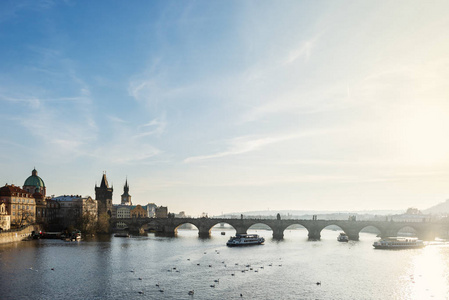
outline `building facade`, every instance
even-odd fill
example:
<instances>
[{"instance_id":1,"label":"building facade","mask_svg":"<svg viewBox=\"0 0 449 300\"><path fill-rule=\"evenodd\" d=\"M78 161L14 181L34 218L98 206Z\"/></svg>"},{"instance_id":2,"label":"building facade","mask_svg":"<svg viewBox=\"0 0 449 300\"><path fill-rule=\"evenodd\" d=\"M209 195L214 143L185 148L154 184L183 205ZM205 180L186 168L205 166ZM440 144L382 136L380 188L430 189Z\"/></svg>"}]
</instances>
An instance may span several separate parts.
<instances>
[{"instance_id":1,"label":"building facade","mask_svg":"<svg viewBox=\"0 0 449 300\"><path fill-rule=\"evenodd\" d=\"M154 203L148 203L147 205L148 217L153 218L156 216L156 211L157 205Z\"/></svg>"},{"instance_id":2,"label":"building facade","mask_svg":"<svg viewBox=\"0 0 449 300\"><path fill-rule=\"evenodd\" d=\"M46 200L42 194L36 189L36 192L32 195L35 200L36 208L36 223L46 223L47 219L47 204Z\"/></svg>"},{"instance_id":3,"label":"building facade","mask_svg":"<svg viewBox=\"0 0 449 300\"><path fill-rule=\"evenodd\" d=\"M82 197L78 195L64 195L50 199L59 204L59 211L57 215L58 219L61 220L62 225L67 226L73 225L74 226L78 226L84 222L83 218L91 218L87 221L96 222L98 217L98 202L90 197Z\"/></svg>"},{"instance_id":4,"label":"building facade","mask_svg":"<svg viewBox=\"0 0 449 300\"><path fill-rule=\"evenodd\" d=\"M156 205L152 203L148 203L150 204L144 206L140 205L113 205L113 212L112 217L119 219L122 218L147 218L154 217L155 213L155 209ZM124 228L128 226L124 223L120 222L116 223L117 228Z\"/></svg>"},{"instance_id":5,"label":"building facade","mask_svg":"<svg viewBox=\"0 0 449 300\"><path fill-rule=\"evenodd\" d=\"M168 218L168 208L163 206L160 206L156 208L155 215L156 218Z\"/></svg>"},{"instance_id":6,"label":"building facade","mask_svg":"<svg viewBox=\"0 0 449 300\"><path fill-rule=\"evenodd\" d=\"M21 226L35 223L35 217L36 207L35 200L30 193L23 189L19 187L12 185L4 185L0 190L0 203L4 203L7 214L10 215L10 219L11 225L17 226Z\"/></svg>"},{"instance_id":7,"label":"building facade","mask_svg":"<svg viewBox=\"0 0 449 300\"><path fill-rule=\"evenodd\" d=\"M140 205L135 205L130 211L130 217L133 218L144 218L148 217L148 213L145 205L145 208Z\"/></svg>"},{"instance_id":8,"label":"building facade","mask_svg":"<svg viewBox=\"0 0 449 300\"><path fill-rule=\"evenodd\" d=\"M7 211L6 208L6 204L4 203L0 203L0 231L7 230L11 229L10 228L10 216Z\"/></svg>"}]
</instances>

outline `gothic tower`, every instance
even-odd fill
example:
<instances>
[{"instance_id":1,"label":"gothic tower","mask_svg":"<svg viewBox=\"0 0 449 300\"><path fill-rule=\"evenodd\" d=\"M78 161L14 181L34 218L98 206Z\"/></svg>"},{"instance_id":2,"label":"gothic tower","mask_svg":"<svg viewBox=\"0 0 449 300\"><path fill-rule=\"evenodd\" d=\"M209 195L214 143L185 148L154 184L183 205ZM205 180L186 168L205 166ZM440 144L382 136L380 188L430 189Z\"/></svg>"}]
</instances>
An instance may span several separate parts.
<instances>
[{"instance_id":1,"label":"gothic tower","mask_svg":"<svg viewBox=\"0 0 449 300\"><path fill-rule=\"evenodd\" d=\"M121 196L121 204L124 205L132 205L131 196L130 194L129 196L129 187L126 180L124 188L124 192Z\"/></svg>"},{"instance_id":2,"label":"gothic tower","mask_svg":"<svg viewBox=\"0 0 449 300\"><path fill-rule=\"evenodd\" d=\"M95 189L96 199L98 202L98 215L100 215L104 213L107 213L110 217L112 214L112 201L113 187L109 187L106 175L104 172L102 179L100 187L95 186Z\"/></svg>"}]
</instances>

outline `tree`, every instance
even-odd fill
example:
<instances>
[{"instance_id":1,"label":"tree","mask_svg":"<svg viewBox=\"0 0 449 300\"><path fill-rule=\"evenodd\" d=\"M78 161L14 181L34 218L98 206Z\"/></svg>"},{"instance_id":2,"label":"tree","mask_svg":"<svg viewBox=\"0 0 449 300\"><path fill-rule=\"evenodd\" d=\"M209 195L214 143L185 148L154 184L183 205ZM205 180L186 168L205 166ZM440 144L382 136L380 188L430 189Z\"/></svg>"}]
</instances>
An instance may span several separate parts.
<instances>
[{"instance_id":1,"label":"tree","mask_svg":"<svg viewBox=\"0 0 449 300\"><path fill-rule=\"evenodd\" d=\"M23 204L20 209L17 211L18 221L16 218L15 223L18 227L21 227L31 222L32 220L32 214L29 210L25 209L25 207Z\"/></svg>"},{"instance_id":2,"label":"tree","mask_svg":"<svg viewBox=\"0 0 449 300\"><path fill-rule=\"evenodd\" d=\"M86 210L83 214L78 217L77 223L77 227L84 233L95 233L97 229L97 222L96 215L93 214L87 211Z\"/></svg>"},{"instance_id":3,"label":"tree","mask_svg":"<svg viewBox=\"0 0 449 300\"><path fill-rule=\"evenodd\" d=\"M102 233L109 233L110 229L110 217L107 213L103 213L99 215L97 223L97 232Z\"/></svg>"},{"instance_id":4,"label":"tree","mask_svg":"<svg viewBox=\"0 0 449 300\"><path fill-rule=\"evenodd\" d=\"M422 213L421 211L416 208L411 207L409 208L408 208L405 214L410 215L421 215Z\"/></svg>"}]
</instances>

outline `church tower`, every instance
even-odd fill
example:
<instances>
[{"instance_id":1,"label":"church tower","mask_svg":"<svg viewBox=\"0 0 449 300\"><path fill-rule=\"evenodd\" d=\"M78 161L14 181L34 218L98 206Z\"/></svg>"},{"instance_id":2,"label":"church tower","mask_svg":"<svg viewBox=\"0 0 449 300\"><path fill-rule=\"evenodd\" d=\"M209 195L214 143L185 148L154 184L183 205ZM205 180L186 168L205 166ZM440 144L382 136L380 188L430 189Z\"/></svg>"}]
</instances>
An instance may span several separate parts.
<instances>
[{"instance_id":1,"label":"church tower","mask_svg":"<svg viewBox=\"0 0 449 300\"><path fill-rule=\"evenodd\" d=\"M127 181L128 180L126 180L124 188L124 192L121 196L121 204L124 205L132 205L131 196L130 194L129 196L129 187Z\"/></svg>"},{"instance_id":2,"label":"church tower","mask_svg":"<svg viewBox=\"0 0 449 300\"><path fill-rule=\"evenodd\" d=\"M110 217L112 214L112 201L113 187L109 187L106 175L104 172L102 179L100 187L95 186L95 189L96 199L98 202L98 215L100 215L104 213L107 213Z\"/></svg>"},{"instance_id":3,"label":"church tower","mask_svg":"<svg viewBox=\"0 0 449 300\"><path fill-rule=\"evenodd\" d=\"M38 190L38 192L42 194L45 198L46 192L46 188L44 182L38 175L38 171L34 168L32 171L32 175L27 178L24 183L23 188L23 189L27 191L28 193L33 194Z\"/></svg>"}]
</instances>

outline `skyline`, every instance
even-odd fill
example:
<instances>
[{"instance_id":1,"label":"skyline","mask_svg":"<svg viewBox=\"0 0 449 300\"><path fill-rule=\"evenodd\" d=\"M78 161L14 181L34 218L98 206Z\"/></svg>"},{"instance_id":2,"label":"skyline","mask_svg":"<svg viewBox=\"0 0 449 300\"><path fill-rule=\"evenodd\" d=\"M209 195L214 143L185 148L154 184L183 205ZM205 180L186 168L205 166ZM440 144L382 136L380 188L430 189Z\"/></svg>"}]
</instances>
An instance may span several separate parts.
<instances>
[{"instance_id":1,"label":"skyline","mask_svg":"<svg viewBox=\"0 0 449 300\"><path fill-rule=\"evenodd\" d=\"M0 69L0 124L3 129L0 136L0 184L22 185L34 166L46 184L48 195L78 194L94 196L95 183L99 184L104 170L114 189L113 203L118 204L127 177L134 203L143 205L151 202L168 207L170 212L184 211L193 217L206 211L209 215L256 210L347 210L427 208L449 199L449 87L447 83L449 59L449 3L442 1L427 3L412 1L365 3L346 1L295 2L231 1L225 3L156 1L135 3L109 2L3 1L0 5L0 54L2 61Z\"/></svg>"}]
</instances>

